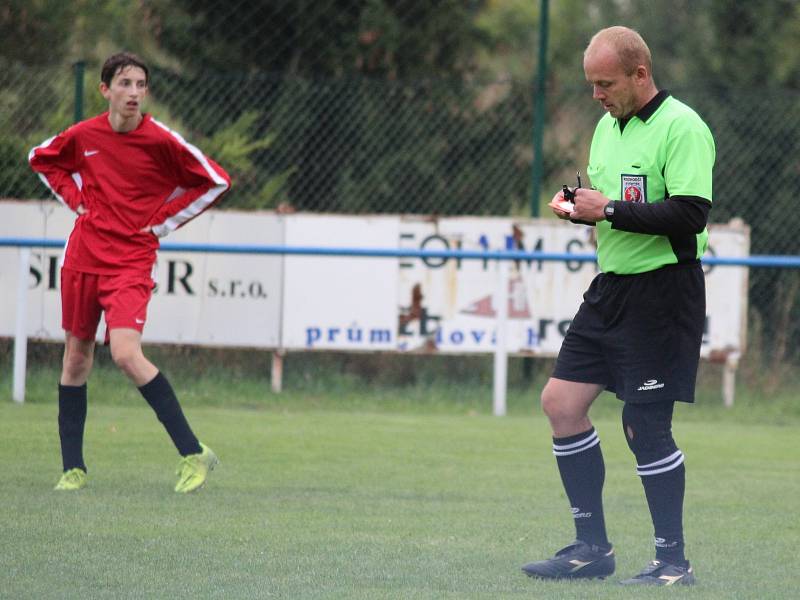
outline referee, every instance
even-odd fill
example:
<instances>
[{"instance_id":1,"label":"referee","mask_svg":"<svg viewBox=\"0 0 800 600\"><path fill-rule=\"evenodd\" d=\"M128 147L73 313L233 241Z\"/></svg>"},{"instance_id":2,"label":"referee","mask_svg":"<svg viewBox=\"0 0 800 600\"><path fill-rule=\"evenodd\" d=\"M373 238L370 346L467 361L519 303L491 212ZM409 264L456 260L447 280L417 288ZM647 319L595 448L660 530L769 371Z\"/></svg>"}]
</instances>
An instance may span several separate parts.
<instances>
[{"instance_id":1,"label":"referee","mask_svg":"<svg viewBox=\"0 0 800 600\"><path fill-rule=\"evenodd\" d=\"M622 422L625 438L635 458L654 526L655 558L638 575L620 582L626 585L689 585L695 582L693 571L685 557L682 518L685 483L684 456L671 435L674 402L694 402L694 390L705 316L705 283L700 261L708 242L707 219L711 204L715 145L708 127L693 110L654 84L649 47L637 32L617 25L597 32L584 52L584 75L606 113L599 121L592 140L587 173L593 187L575 189L574 210L556 208L565 198L560 191L551 202L558 217L580 223L596 224L598 261L601 272L592 282L562 344L553 373L542 392L541 403L553 431L553 450L575 523L576 540L549 559L524 565L523 570L528 576L547 579L604 578L615 571L614 551L607 537L602 502L605 468L598 434L587 416L590 406L603 390L613 391L623 403Z\"/></svg>"}]
</instances>

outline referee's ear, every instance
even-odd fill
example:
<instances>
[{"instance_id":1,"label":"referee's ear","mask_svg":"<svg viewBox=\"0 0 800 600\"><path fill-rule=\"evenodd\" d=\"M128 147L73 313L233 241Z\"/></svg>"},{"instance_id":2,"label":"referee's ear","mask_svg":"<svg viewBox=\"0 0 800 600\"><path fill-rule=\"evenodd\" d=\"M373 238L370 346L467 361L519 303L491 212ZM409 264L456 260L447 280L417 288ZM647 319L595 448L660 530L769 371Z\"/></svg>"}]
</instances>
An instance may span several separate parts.
<instances>
[{"instance_id":1,"label":"referee's ear","mask_svg":"<svg viewBox=\"0 0 800 600\"><path fill-rule=\"evenodd\" d=\"M634 71L633 74L636 84L641 86L645 86L650 84L652 80L652 75L649 70L645 65L638 65Z\"/></svg>"}]
</instances>

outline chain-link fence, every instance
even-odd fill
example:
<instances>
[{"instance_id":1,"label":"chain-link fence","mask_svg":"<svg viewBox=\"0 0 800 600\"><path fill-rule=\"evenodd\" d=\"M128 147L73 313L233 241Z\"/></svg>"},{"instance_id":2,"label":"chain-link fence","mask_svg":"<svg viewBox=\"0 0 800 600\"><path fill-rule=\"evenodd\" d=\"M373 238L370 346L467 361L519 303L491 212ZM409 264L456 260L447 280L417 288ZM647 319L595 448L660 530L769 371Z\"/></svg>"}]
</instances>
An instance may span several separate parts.
<instances>
[{"instance_id":1,"label":"chain-link fence","mask_svg":"<svg viewBox=\"0 0 800 600\"><path fill-rule=\"evenodd\" d=\"M305 18L294 3L255 3L253 10L229 11L212 2L193 3L206 19L172 23L156 19L171 5L149 0L140 26L156 30L164 51L184 44L195 49L178 69L174 60L152 60L149 111L219 161L233 176L235 186L222 207L333 212L498 215L527 216L536 211L585 164L592 130L602 113L575 72L575 87L550 87L547 94L542 198L530 199L533 156L534 73L496 77L467 76L452 67L465 59L459 49L475 32L443 34L435 50L412 52L412 33L426 27L449 31L440 21L464 17L470 2L442 2L442 8L399 2L392 22L370 2L309 2ZM794 210L793 186L799 174L800 92L787 88L732 89L697 85L671 91L696 109L710 125L718 145L712 221L721 223L740 216L751 228L751 251L760 254L800 254L800 212ZM0 198L45 198L48 193L25 164L28 149L75 121L75 69L69 66L31 66L3 58L0 82ZM751 271L750 306L766 352L798 357L800 326L793 317L800 308L800 272L763 269ZM89 58L84 79L78 83L85 117L106 109L98 90L99 63ZM219 47L236 39L236 52L221 53Z\"/></svg>"},{"instance_id":2,"label":"chain-link fence","mask_svg":"<svg viewBox=\"0 0 800 600\"><path fill-rule=\"evenodd\" d=\"M154 68L148 111L182 133L234 173L235 187L225 206L247 208L274 208L280 201L298 210L359 213L374 212L454 214L530 215L533 87L510 80L468 83L459 81L391 82L351 77L317 80L263 73L207 73L194 77ZM800 239L792 233L800 224L800 215L791 210L791 191L800 171L797 153L800 136L800 91L739 92L733 101L727 93L697 88L672 91L697 109L711 126L717 145L713 221L726 221L738 215L753 227L754 253L800 254ZM75 113L75 72L67 68L33 68L16 65L0 70L0 193L3 197L43 198L47 193L26 165L25 157L32 146L73 123ZM585 87L549 92L544 153L544 201L585 164L591 132L601 113ZM97 68L87 70L83 85L84 115L101 112L106 106L97 89Z\"/></svg>"},{"instance_id":3,"label":"chain-link fence","mask_svg":"<svg viewBox=\"0 0 800 600\"><path fill-rule=\"evenodd\" d=\"M231 172L235 184L225 206L243 208L274 208L281 203L297 210L358 213L373 212L461 214L529 214L531 91L508 80L481 85L454 81L410 82L380 82L363 78L312 80L261 73L251 74L233 73L186 76L154 68L148 110L187 137ZM13 130L15 134L0 143L0 192L4 197L40 198L47 193L29 171L24 159L30 147L69 125L73 118L73 84L70 73L27 68L14 74L7 71L0 87L7 109L0 117L0 130ZM86 114L102 111L96 86L97 74L92 70L86 75Z\"/></svg>"}]
</instances>

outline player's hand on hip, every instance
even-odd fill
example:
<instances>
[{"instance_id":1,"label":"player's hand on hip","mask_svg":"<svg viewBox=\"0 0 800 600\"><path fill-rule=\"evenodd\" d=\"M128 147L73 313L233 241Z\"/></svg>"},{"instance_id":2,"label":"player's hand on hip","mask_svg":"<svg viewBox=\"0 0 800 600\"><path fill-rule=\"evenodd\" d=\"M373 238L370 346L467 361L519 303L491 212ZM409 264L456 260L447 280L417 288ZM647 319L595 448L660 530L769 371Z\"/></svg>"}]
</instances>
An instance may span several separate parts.
<instances>
[{"instance_id":1,"label":"player's hand on hip","mask_svg":"<svg viewBox=\"0 0 800 600\"><path fill-rule=\"evenodd\" d=\"M577 220L592 222L597 222L605 219L604 208L610 200L597 190L584 188L578 188L575 192L575 208L570 217Z\"/></svg>"}]
</instances>

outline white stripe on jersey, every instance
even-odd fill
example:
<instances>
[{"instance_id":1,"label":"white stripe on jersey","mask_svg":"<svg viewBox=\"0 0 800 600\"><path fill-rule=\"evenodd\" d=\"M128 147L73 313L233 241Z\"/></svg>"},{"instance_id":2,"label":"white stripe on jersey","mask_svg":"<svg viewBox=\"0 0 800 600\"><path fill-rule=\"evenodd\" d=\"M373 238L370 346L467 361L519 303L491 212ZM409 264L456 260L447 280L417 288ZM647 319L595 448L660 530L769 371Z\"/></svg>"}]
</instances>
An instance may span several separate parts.
<instances>
[{"instance_id":1,"label":"white stripe on jersey","mask_svg":"<svg viewBox=\"0 0 800 600\"><path fill-rule=\"evenodd\" d=\"M164 124L151 117L151 121L166 131L181 143L195 158L203 167L215 185L204 194L200 196L185 208L162 223L153 226L152 230L158 237L162 237L175 230L181 225L202 212L215 201L218 196L228 189L228 184L211 166L203 153L196 147L188 142L178 133L172 130Z\"/></svg>"},{"instance_id":2,"label":"white stripe on jersey","mask_svg":"<svg viewBox=\"0 0 800 600\"><path fill-rule=\"evenodd\" d=\"M60 203L69 209L72 210L61 195L57 193L43 174L37 172L37 174L46 187ZM31 149L28 156L29 163L31 162L37 149L46 148L50 145L57 136L52 136L41 144ZM74 177L77 173L72 175L74 180Z\"/></svg>"}]
</instances>

